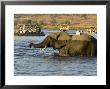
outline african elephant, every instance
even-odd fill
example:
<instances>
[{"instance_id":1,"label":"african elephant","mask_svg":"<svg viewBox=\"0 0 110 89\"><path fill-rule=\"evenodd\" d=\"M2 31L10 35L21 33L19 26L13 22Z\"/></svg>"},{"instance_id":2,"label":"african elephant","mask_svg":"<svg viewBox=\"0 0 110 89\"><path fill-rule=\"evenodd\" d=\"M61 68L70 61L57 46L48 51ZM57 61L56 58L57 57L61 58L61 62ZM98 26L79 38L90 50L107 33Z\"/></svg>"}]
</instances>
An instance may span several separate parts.
<instances>
[{"instance_id":1,"label":"african elephant","mask_svg":"<svg viewBox=\"0 0 110 89\"><path fill-rule=\"evenodd\" d=\"M94 37L87 35L76 36L75 34L75 36L71 36L65 32L60 32L56 33L52 33L47 36L44 40L44 41L38 44L30 43L30 48L32 47L37 48L52 47L55 49L58 49L59 51L59 55L62 56L96 56L97 54L97 41Z\"/></svg>"}]
</instances>

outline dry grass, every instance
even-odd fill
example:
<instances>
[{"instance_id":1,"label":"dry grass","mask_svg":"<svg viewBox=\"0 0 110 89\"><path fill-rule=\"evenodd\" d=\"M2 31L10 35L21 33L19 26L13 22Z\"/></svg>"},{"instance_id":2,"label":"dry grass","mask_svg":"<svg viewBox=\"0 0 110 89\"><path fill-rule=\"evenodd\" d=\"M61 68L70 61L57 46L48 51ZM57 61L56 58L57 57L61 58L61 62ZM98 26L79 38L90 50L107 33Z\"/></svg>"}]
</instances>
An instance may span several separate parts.
<instances>
[{"instance_id":1,"label":"dry grass","mask_svg":"<svg viewBox=\"0 0 110 89\"><path fill-rule=\"evenodd\" d=\"M67 24L69 25L71 29L81 29L91 26L95 26L96 28L97 24L97 15L95 14L15 14L14 17L14 25L16 29L17 24L28 24L28 23L30 19L32 24L37 24L41 26L42 28L51 29L58 29L58 24Z\"/></svg>"}]
</instances>

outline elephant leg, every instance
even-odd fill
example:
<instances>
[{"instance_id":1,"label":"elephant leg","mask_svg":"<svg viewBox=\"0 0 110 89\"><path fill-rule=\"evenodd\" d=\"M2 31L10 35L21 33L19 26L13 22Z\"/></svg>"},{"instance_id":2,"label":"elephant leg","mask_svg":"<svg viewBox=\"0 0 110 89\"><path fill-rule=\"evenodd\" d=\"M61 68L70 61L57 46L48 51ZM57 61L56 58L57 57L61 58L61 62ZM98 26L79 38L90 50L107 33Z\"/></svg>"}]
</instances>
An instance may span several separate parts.
<instances>
[{"instance_id":1,"label":"elephant leg","mask_svg":"<svg viewBox=\"0 0 110 89\"><path fill-rule=\"evenodd\" d=\"M91 45L91 56L97 56L97 44L93 43Z\"/></svg>"},{"instance_id":2,"label":"elephant leg","mask_svg":"<svg viewBox=\"0 0 110 89\"><path fill-rule=\"evenodd\" d=\"M86 50L82 50L80 53L80 56L87 56L87 54Z\"/></svg>"},{"instance_id":3,"label":"elephant leg","mask_svg":"<svg viewBox=\"0 0 110 89\"><path fill-rule=\"evenodd\" d=\"M92 49L90 48L91 49L87 50L87 56L94 56Z\"/></svg>"},{"instance_id":4,"label":"elephant leg","mask_svg":"<svg viewBox=\"0 0 110 89\"><path fill-rule=\"evenodd\" d=\"M64 48L59 49L59 56L70 56L68 52L68 49L66 47L62 47Z\"/></svg>"},{"instance_id":5,"label":"elephant leg","mask_svg":"<svg viewBox=\"0 0 110 89\"><path fill-rule=\"evenodd\" d=\"M97 56L97 43L93 42L90 42L87 49L87 56Z\"/></svg>"}]
</instances>

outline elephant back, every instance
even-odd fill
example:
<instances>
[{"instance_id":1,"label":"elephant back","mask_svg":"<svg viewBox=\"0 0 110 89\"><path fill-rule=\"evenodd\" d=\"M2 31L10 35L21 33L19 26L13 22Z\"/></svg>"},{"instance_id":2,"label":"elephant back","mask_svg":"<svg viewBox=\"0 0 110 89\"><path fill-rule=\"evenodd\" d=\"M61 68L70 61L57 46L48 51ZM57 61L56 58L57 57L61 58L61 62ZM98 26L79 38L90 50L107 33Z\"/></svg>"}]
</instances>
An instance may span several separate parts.
<instances>
[{"instance_id":1,"label":"elephant back","mask_svg":"<svg viewBox=\"0 0 110 89\"><path fill-rule=\"evenodd\" d=\"M72 40L76 40L85 41L91 41L92 39L92 37L91 36L86 34L81 34L83 35L74 35L72 36Z\"/></svg>"},{"instance_id":2,"label":"elephant back","mask_svg":"<svg viewBox=\"0 0 110 89\"><path fill-rule=\"evenodd\" d=\"M53 32L49 33L48 37L49 36L55 39L58 39L58 37L60 34L60 32Z\"/></svg>"},{"instance_id":3,"label":"elephant back","mask_svg":"<svg viewBox=\"0 0 110 89\"><path fill-rule=\"evenodd\" d=\"M60 34L58 38L58 40L66 40L66 41L71 39L70 35L66 32L60 32Z\"/></svg>"}]
</instances>

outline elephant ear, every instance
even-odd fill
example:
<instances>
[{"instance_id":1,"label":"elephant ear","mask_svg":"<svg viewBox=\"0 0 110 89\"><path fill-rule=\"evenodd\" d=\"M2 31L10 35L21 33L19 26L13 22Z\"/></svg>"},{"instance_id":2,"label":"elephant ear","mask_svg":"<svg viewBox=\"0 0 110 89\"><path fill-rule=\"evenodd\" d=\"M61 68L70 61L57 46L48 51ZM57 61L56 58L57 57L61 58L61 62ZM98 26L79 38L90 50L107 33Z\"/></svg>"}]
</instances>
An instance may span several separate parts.
<instances>
[{"instance_id":1,"label":"elephant ear","mask_svg":"<svg viewBox=\"0 0 110 89\"><path fill-rule=\"evenodd\" d=\"M62 41L66 40L66 41L71 39L70 35L66 32L60 32L60 34L58 38L58 40L64 40Z\"/></svg>"},{"instance_id":2,"label":"elephant ear","mask_svg":"<svg viewBox=\"0 0 110 89\"><path fill-rule=\"evenodd\" d=\"M84 35L74 35L72 36L72 40L76 40L85 41L91 41L91 36L86 34L82 34Z\"/></svg>"},{"instance_id":3,"label":"elephant ear","mask_svg":"<svg viewBox=\"0 0 110 89\"><path fill-rule=\"evenodd\" d=\"M49 36L57 40L59 35L60 35L60 32L53 32L49 33L48 37Z\"/></svg>"}]
</instances>

